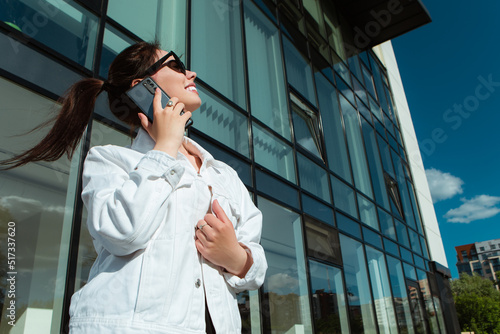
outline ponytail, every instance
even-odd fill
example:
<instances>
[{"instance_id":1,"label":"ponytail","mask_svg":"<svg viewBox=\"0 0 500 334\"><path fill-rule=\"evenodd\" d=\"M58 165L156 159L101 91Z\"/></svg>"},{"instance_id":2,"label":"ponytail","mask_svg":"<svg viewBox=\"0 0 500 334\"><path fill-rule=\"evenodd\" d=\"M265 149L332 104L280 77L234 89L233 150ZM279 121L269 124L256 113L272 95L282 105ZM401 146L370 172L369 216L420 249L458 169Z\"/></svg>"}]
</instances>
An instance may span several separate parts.
<instances>
[{"instance_id":1,"label":"ponytail","mask_svg":"<svg viewBox=\"0 0 500 334\"><path fill-rule=\"evenodd\" d=\"M46 122L34 129L34 131L50 123L54 122L53 126L49 132L37 145L23 153L6 160L0 162L0 166L6 166L4 170L15 168L26 164L30 162L41 161L55 161L62 157L65 152L70 160L84 132L87 125L90 121L97 97L103 89L103 81L98 79L90 78L79 81L72 85L63 98L58 101L62 104L60 112L55 118Z\"/></svg>"},{"instance_id":2,"label":"ponytail","mask_svg":"<svg viewBox=\"0 0 500 334\"><path fill-rule=\"evenodd\" d=\"M71 158L91 118L97 97L103 90L107 91L110 110L117 118L129 124L132 128L140 126L140 120L137 116L139 109L125 94L126 90L130 88L134 79L142 78L147 69L155 62L158 55L159 46L158 42L140 42L128 47L116 56L109 69L107 82L92 78L84 79L74 84L60 101L62 107L59 114L53 119L48 121L37 127L33 131L54 122L53 127L45 137L34 147L21 154L0 162L0 166L5 166L4 170L21 166L30 162L41 161L54 161L60 159L65 152L69 158Z\"/></svg>"}]
</instances>

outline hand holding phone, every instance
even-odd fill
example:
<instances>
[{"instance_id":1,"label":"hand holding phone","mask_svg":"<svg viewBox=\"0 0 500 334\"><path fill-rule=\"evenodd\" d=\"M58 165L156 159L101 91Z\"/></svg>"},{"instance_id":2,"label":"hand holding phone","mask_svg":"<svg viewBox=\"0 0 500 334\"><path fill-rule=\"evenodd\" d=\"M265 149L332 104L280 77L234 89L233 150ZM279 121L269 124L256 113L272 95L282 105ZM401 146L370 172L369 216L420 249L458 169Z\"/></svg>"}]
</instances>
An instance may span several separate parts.
<instances>
[{"instance_id":1,"label":"hand holding phone","mask_svg":"<svg viewBox=\"0 0 500 334\"><path fill-rule=\"evenodd\" d=\"M170 98L161 88L151 77L147 77L141 81L131 88L126 92L127 96L131 99L148 118L149 122L153 123L154 117L153 101L155 93L156 88L159 88L161 92L161 102L162 108L165 108ZM189 118L185 125L185 130L193 124L193 120ZM184 114L184 111L181 111L180 115Z\"/></svg>"}]
</instances>

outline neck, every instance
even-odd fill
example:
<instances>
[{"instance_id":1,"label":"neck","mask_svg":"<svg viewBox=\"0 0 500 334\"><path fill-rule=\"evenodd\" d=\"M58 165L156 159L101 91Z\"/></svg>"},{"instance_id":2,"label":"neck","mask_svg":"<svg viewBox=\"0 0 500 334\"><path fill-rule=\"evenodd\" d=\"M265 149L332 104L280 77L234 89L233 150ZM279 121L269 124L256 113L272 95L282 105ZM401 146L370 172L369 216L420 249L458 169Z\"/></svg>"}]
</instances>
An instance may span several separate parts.
<instances>
[{"instance_id":1,"label":"neck","mask_svg":"<svg viewBox=\"0 0 500 334\"><path fill-rule=\"evenodd\" d=\"M202 164L202 161L200 157L187 149L184 142L183 142L179 148L179 153L183 154L190 162L193 166L197 172L199 172Z\"/></svg>"}]
</instances>

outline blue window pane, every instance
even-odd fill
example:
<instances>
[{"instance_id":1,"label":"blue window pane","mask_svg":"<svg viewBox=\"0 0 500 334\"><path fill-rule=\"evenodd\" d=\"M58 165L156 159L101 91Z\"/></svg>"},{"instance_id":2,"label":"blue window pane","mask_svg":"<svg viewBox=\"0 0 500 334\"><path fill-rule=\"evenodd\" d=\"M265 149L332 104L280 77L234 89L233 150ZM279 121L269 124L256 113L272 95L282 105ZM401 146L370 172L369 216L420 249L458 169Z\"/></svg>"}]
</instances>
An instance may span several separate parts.
<instances>
[{"instance_id":1,"label":"blue window pane","mask_svg":"<svg viewBox=\"0 0 500 334\"><path fill-rule=\"evenodd\" d=\"M396 240L396 231L394 226L394 222L392 216L388 213L381 209L378 209L379 220L381 229L381 231L384 235L393 239L394 240Z\"/></svg>"},{"instance_id":2,"label":"blue window pane","mask_svg":"<svg viewBox=\"0 0 500 334\"><path fill-rule=\"evenodd\" d=\"M199 130L222 143L237 152L248 157L249 153L248 120L245 116L215 96L199 85L198 86L198 92L202 101L201 107L193 113L192 118L194 122L193 127Z\"/></svg>"},{"instance_id":3,"label":"blue window pane","mask_svg":"<svg viewBox=\"0 0 500 334\"><path fill-rule=\"evenodd\" d=\"M375 204L363 196L358 193L357 199L358 197L358 203L360 218L361 222L371 227L376 230L380 231L380 230L377 218L377 210Z\"/></svg>"},{"instance_id":4,"label":"blue window pane","mask_svg":"<svg viewBox=\"0 0 500 334\"><path fill-rule=\"evenodd\" d=\"M264 249L268 264L268 268L262 290L263 294L262 315L265 326L270 325L271 328L282 328L282 333L291 328L303 328L305 332L312 333L309 299L309 290L307 282L306 263L303 240L301 219L298 214L261 197L258 197L258 206L263 214L263 226L261 242ZM295 305L284 317L282 312L275 312L285 305ZM271 332L270 328L265 328L265 332Z\"/></svg>"},{"instance_id":5,"label":"blue window pane","mask_svg":"<svg viewBox=\"0 0 500 334\"><path fill-rule=\"evenodd\" d=\"M246 103L243 58L243 46L241 33L242 27L240 12L240 2L235 1L215 3L211 1L193 1L191 12L191 68L196 70L198 77L244 109L246 109Z\"/></svg>"},{"instance_id":6,"label":"blue window pane","mask_svg":"<svg viewBox=\"0 0 500 334\"><path fill-rule=\"evenodd\" d=\"M256 181L258 190L271 196L277 198L281 201L298 209L300 209L299 203L299 199L298 190L283 182L257 169L256 172Z\"/></svg>"},{"instance_id":7,"label":"blue window pane","mask_svg":"<svg viewBox=\"0 0 500 334\"><path fill-rule=\"evenodd\" d=\"M370 247L366 247L367 260L370 276L370 280L372 288L373 296L376 307L377 319L379 331L381 333L397 333L398 331L396 322L394 320L396 317L394 310L393 304L391 301L392 297L384 254Z\"/></svg>"},{"instance_id":8,"label":"blue window pane","mask_svg":"<svg viewBox=\"0 0 500 334\"><path fill-rule=\"evenodd\" d=\"M339 59L333 66L336 73L349 85L351 84L350 73L350 72L346 65Z\"/></svg>"},{"instance_id":9,"label":"blue window pane","mask_svg":"<svg viewBox=\"0 0 500 334\"><path fill-rule=\"evenodd\" d=\"M359 80L363 80L362 74L359 62L359 59L357 55L353 55L355 56L352 56L348 59L348 63L349 67L352 72L358 79Z\"/></svg>"},{"instance_id":10,"label":"blue window pane","mask_svg":"<svg viewBox=\"0 0 500 334\"><path fill-rule=\"evenodd\" d=\"M162 49L175 51L179 55L184 55L186 51L186 20L187 2L184 0L170 0L166 1L160 0L139 1L133 0L108 0L107 15L115 21L120 24L145 41L158 41Z\"/></svg>"},{"instance_id":11,"label":"blue window pane","mask_svg":"<svg viewBox=\"0 0 500 334\"><path fill-rule=\"evenodd\" d=\"M402 247L400 247L401 258L407 262L412 263L413 263L413 257L412 253L408 250Z\"/></svg>"},{"instance_id":12,"label":"blue window pane","mask_svg":"<svg viewBox=\"0 0 500 334\"><path fill-rule=\"evenodd\" d=\"M318 93L318 98L320 106L320 110L326 145L326 149L328 157L329 168L338 175L349 182L352 183L346 144L340 110L337 97L337 93L333 86L321 74L317 73L315 77Z\"/></svg>"},{"instance_id":13,"label":"blue window pane","mask_svg":"<svg viewBox=\"0 0 500 334\"><path fill-rule=\"evenodd\" d=\"M291 94L292 103L291 103L294 133L296 143L323 161L323 157L322 155L323 151L321 143L318 117L317 113L308 108L305 104L300 101L295 95Z\"/></svg>"},{"instance_id":14,"label":"blue window pane","mask_svg":"<svg viewBox=\"0 0 500 334\"><path fill-rule=\"evenodd\" d=\"M286 93L286 86L283 71L282 55L279 43L279 36L278 29L249 1L244 1L245 19L246 46L248 65L248 76L250 88L250 95L251 111L253 115L282 136L290 140L290 123L288 113Z\"/></svg>"},{"instance_id":15,"label":"blue window pane","mask_svg":"<svg viewBox=\"0 0 500 334\"><path fill-rule=\"evenodd\" d=\"M400 157L391 149L391 155L393 159L393 163L395 168L398 184L401 202L402 202L403 210L406 222L412 228L416 229L416 224L413 213L413 210L409 196L409 193L407 187L405 173Z\"/></svg>"},{"instance_id":16,"label":"blue window pane","mask_svg":"<svg viewBox=\"0 0 500 334\"><path fill-rule=\"evenodd\" d=\"M304 212L330 225L334 226L333 215L333 209L307 195L303 194L302 197L302 203Z\"/></svg>"},{"instance_id":17,"label":"blue window pane","mask_svg":"<svg viewBox=\"0 0 500 334\"><path fill-rule=\"evenodd\" d=\"M364 227L362 228L363 232L363 240L371 245L376 247L380 249L383 249L381 236L377 233L367 228Z\"/></svg>"},{"instance_id":18,"label":"blue window pane","mask_svg":"<svg viewBox=\"0 0 500 334\"><path fill-rule=\"evenodd\" d=\"M116 56L123 50L136 42L132 39L108 24L107 24L105 29L103 43L99 73L102 77L107 78L108 74L109 67Z\"/></svg>"},{"instance_id":19,"label":"blue window pane","mask_svg":"<svg viewBox=\"0 0 500 334\"><path fill-rule=\"evenodd\" d=\"M366 104L368 104L368 97L364 88L359 81L355 78L353 78L353 85L354 91L358 98L359 98Z\"/></svg>"},{"instance_id":20,"label":"blue window pane","mask_svg":"<svg viewBox=\"0 0 500 334\"><path fill-rule=\"evenodd\" d=\"M253 124L253 140L255 161L266 168L294 183L296 183L296 177L294 156L290 145L275 136L256 124Z\"/></svg>"},{"instance_id":21,"label":"blue window pane","mask_svg":"<svg viewBox=\"0 0 500 334\"><path fill-rule=\"evenodd\" d=\"M383 121L382 111L381 109L372 97L369 97L369 105L372 112L374 116L376 116L382 123Z\"/></svg>"},{"instance_id":22,"label":"blue window pane","mask_svg":"<svg viewBox=\"0 0 500 334\"><path fill-rule=\"evenodd\" d=\"M425 270L425 264L423 258L419 257L421 256L414 255L414 262L416 266L420 268Z\"/></svg>"},{"instance_id":23,"label":"blue window pane","mask_svg":"<svg viewBox=\"0 0 500 334\"><path fill-rule=\"evenodd\" d=\"M344 98L340 96L340 102L344 120L349 151L350 155L356 188L358 189L372 199L373 197L367 163L363 142L360 130L359 118L356 109Z\"/></svg>"},{"instance_id":24,"label":"blue window pane","mask_svg":"<svg viewBox=\"0 0 500 334\"><path fill-rule=\"evenodd\" d=\"M298 152L297 159L299 172L300 184L303 189L317 196L327 202L331 204L330 192L328 182L328 175L326 171L318 165L313 162Z\"/></svg>"},{"instance_id":25,"label":"blue window pane","mask_svg":"<svg viewBox=\"0 0 500 334\"><path fill-rule=\"evenodd\" d=\"M0 20L9 24L30 38L36 40L77 63L92 70L95 53L98 27L98 20L96 16L92 14L74 1L51 1L25 0L23 1L4 1L0 2Z\"/></svg>"},{"instance_id":26,"label":"blue window pane","mask_svg":"<svg viewBox=\"0 0 500 334\"><path fill-rule=\"evenodd\" d=\"M420 255L422 255L422 251L421 248L418 234L414 231L410 229L408 229L408 232L410 240L412 250L416 253Z\"/></svg>"},{"instance_id":27,"label":"blue window pane","mask_svg":"<svg viewBox=\"0 0 500 334\"><path fill-rule=\"evenodd\" d=\"M336 85L338 89L347 99L351 104L355 105L355 100L353 91L350 88L339 76L336 76Z\"/></svg>"},{"instance_id":28,"label":"blue window pane","mask_svg":"<svg viewBox=\"0 0 500 334\"><path fill-rule=\"evenodd\" d=\"M384 245L385 251L389 253L398 257L400 257L399 249L398 245L394 242L390 241L389 239L383 238Z\"/></svg>"},{"instance_id":29,"label":"blue window pane","mask_svg":"<svg viewBox=\"0 0 500 334\"><path fill-rule=\"evenodd\" d=\"M389 146L385 140L378 134L377 135L377 140L379 147L379 149L383 166L384 167L384 171L393 178L395 178L394 171L392 164L392 160Z\"/></svg>"},{"instance_id":30,"label":"blue window pane","mask_svg":"<svg viewBox=\"0 0 500 334\"><path fill-rule=\"evenodd\" d=\"M399 243L409 248L410 248L410 244L407 231L407 227L401 222L397 220L395 220L395 228L396 226L397 235Z\"/></svg>"},{"instance_id":31,"label":"blue window pane","mask_svg":"<svg viewBox=\"0 0 500 334\"><path fill-rule=\"evenodd\" d=\"M309 264L310 280L314 319L315 331L319 333L345 333L349 332L349 324L342 276L342 272L340 269L310 260Z\"/></svg>"},{"instance_id":32,"label":"blue window pane","mask_svg":"<svg viewBox=\"0 0 500 334\"><path fill-rule=\"evenodd\" d=\"M5 51L0 58L0 68L13 74L18 77L28 81L34 85L37 85L56 95L63 95L71 84L82 79L81 75L76 73L60 63L53 60L52 57L48 57L21 43L16 41L11 37L0 32L0 50ZM11 52L13 46L15 46L17 52ZM1 104L5 104L4 99Z\"/></svg>"},{"instance_id":33,"label":"blue window pane","mask_svg":"<svg viewBox=\"0 0 500 334\"><path fill-rule=\"evenodd\" d=\"M283 37L283 44L285 55L286 67L288 82L315 106L316 102L314 91L314 87L311 67L308 61L296 48L288 38Z\"/></svg>"},{"instance_id":34,"label":"blue window pane","mask_svg":"<svg viewBox=\"0 0 500 334\"><path fill-rule=\"evenodd\" d=\"M398 317L397 322L400 332L401 333L414 333L414 329L412 320L412 316L409 303L406 286L405 277L403 273L403 269L400 261L392 257L388 256L387 261L391 283L392 292L397 316Z\"/></svg>"},{"instance_id":35,"label":"blue window pane","mask_svg":"<svg viewBox=\"0 0 500 334\"><path fill-rule=\"evenodd\" d=\"M361 333L377 333L376 329L375 320L367 270L365 257L363 247L361 243L341 234L340 239L346 286L348 292L349 310L351 318L351 326L352 332Z\"/></svg>"},{"instance_id":36,"label":"blue window pane","mask_svg":"<svg viewBox=\"0 0 500 334\"><path fill-rule=\"evenodd\" d=\"M334 199L334 203L336 208L343 211L356 218L360 218L358 216L357 209L355 191L344 183L338 179L332 176L331 178L332 184L332 190Z\"/></svg>"},{"instance_id":37,"label":"blue window pane","mask_svg":"<svg viewBox=\"0 0 500 334\"><path fill-rule=\"evenodd\" d=\"M370 173L376 200L378 204L385 208L386 210L390 210L390 206L387 194L387 190L385 185L385 181L382 164L380 158L378 147L375 137L375 132L371 125L363 119L361 119L363 133L365 146L368 159Z\"/></svg>"},{"instance_id":38,"label":"blue window pane","mask_svg":"<svg viewBox=\"0 0 500 334\"><path fill-rule=\"evenodd\" d=\"M414 280L417 280L416 274L415 267L405 262L403 262L403 265L406 278L407 277Z\"/></svg>"},{"instance_id":39,"label":"blue window pane","mask_svg":"<svg viewBox=\"0 0 500 334\"><path fill-rule=\"evenodd\" d=\"M363 66L361 66L363 74L365 85L366 88L371 95L376 98L377 97L373 80L371 73Z\"/></svg>"},{"instance_id":40,"label":"blue window pane","mask_svg":"<svg viewBox=\"0 0 500 334\"><path fill-rule=\"evenodd\" d=\"M337 223L337 226L340 230L345 232L360 239L361 239L361 232L359 223L344 215L337 212L336 211L335 215Z\"/></svg>"}]
</instances>

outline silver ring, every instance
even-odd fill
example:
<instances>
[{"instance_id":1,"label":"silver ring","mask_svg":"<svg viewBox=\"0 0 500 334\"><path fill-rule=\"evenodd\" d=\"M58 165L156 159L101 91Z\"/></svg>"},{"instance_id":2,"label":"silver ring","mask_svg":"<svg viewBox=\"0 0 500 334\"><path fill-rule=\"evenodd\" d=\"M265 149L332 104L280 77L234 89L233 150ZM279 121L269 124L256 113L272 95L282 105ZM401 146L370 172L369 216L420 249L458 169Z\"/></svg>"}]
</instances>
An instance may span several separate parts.
<instances>
[{"instance_id":1,"label":"silver ring","mask_svg":"<svg viewBox=\"0 0 500 334\"><path fill-rule=\"evenodd\" d=\"M200 226L197 226L198 229L202 231L203 227L207 225L208 224L204 224Z\"/></svg>"},{"instance_id":2,"label":"silver ring","mask_svg":"<svg viewBox=\"0 0 500 334\"><path fill-rule=\"evenodd\" d=\"M174 105L174 102L171 100L169 100L166 105L168 107L170 107Z\"/></svg>"}]
</instances>

